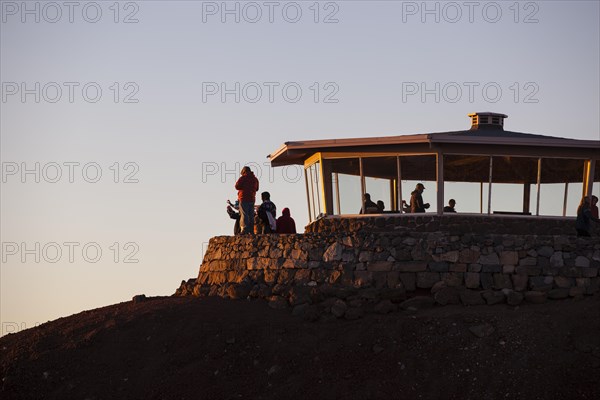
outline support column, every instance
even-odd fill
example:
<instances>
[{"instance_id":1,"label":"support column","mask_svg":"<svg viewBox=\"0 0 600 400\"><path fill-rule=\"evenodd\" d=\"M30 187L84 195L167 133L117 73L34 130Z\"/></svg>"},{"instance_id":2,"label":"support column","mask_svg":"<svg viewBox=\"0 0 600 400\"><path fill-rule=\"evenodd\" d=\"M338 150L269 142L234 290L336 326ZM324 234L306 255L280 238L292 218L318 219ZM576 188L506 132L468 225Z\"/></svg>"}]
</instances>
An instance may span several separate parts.
<instances>
[{"instance_id":1,"label":"support column","mask_svg":"<svg viewBox=\"0 0 600 400\"><path fill-rule=\"evenodd\" d=\"M586 160L584 163L583 189L582 196L591 196L592 194L593 184L595 172L595 158L590 160Z\"/></svg>"},{"instance_id":2,"label":"support column","mask_svg":"<svg viewBox=\"0 0 600 400\"><path fill-rule=\"evenodd\" d=\"M483 182L480 182L480 214L483 214Z\"/></svg>"},{"instance_id":3,"label":"support column","mask_svg":"<svg viewBox=\"0 0 600 400\"><path fill-rule=\"evenodd\" d=\"M444 206L444 172L443 174L444 166L444 158L442 153L438 152L436 155L436 166L437 172L436 176L437 186L436 184L437 192L437 215L442 215Z\"/></svg>"},{"instance_id":4,"label":"support column","mask_svg":"<svg viewBox=\"0 0 600 400\"><path fill-rule=\"evenodd\" d=\"M524 183L523 202L523 213L526 214L530 212L530 202L531 188L531 184L529 183Z\"/></svg>"},{"instance_id":5,"label":"support column","mask_svg":"<svg viewBox=\"0 0 600 400\"><path fill-rule=\"evenodd\" d=\"M335 184L336 204L338 213L339 214L341 215L341 202L340 198L339 179L339 175L337 172L334 174Z\"/></svg>"},{"instance_id":6,"label":"support column","mask_svg":"<svg viewBox=\"0 0 600 400\"><path fill-rule=\"evenodd\" d=\"M540 157L538 160L537 182L537 189L536 210L536 216L539 216L540 201L541 189L541 168L542 160Z\"/></svg>"},{"instance_id":7,"label":"support column","mask_svg":"<svg viewBox=\"0 0 600 400\"><path fill-rule=\"evenodd\" d=\"M366 192L366 186L363 167L363 161L362 157L359 157L359 167L361 186L361 201L363 213L367 214L366 213L365 200L364 196Z\"/></svg>"},{"instance_id":8,"label":"support column","mask_svg":"<svg viewBox=\"0 0 600 400\"><path fill-rule=\"evenodd\" d=\"M309 190L308 173L307 168L304 168L304 172L306 188L307 201L308 209L308 217L309 223L313 221L311 209L311 202Z\"/></svg>"},{"instance_id":9,"label":"support column","mask_svg":"<svg viewBox=\"0 0 600 400\"><path fill-rule=\"evenodd\" d=\"M402 176L401 171L401 160L399 156L396 157L397 161L397 195L398 209L401 213L403 208L402 187L401 180Z\"/></svg>"},{"instance_id":10,"label":"support column","mask_svg":"<svg viewBox=\"0 0 600 400\"><path fill-rule=\"evenodd\" d=\"M490 156L489 171L489 177L488 198L487 215L491 214L491 204L492 186L492 182L493 162L493 156Z\"/></svg>"},{"instance_id":11,"label":"support column","mask_svg":"<svg viewBox=\"0 0 600 400\"><path fill-rule=\"evenodd\" d=\"M334 215L333 208L332 171L331 163L329 160L325 160L321 157L321 177L320 182L322 189L323 197L322 195L323 204L322 208L324 209L325 214L330 215Z\"/></svg>"},{"instance_id":12,"label":"support column","mask_svg":"<svg viewBox=\"0 0 600 400\"><path fill-rule=\"evenodd\" d=\"M396 211L398 210L397 205L397 192L396 188L395 179L391 179L389 180L390 186L390 203L389 210L392 211Z\"/></svg>"},{"instance_id":13,"label":"support column","mask_svg":"<svg viewBox=\"0 0 600 400\"><path fill-rule=\"evenodd\" d=\"M569 184L567 181L565 184L564 196L563 203L563 217L565 217L566 216L567 208L568 190Z\"/></svg>"}]
</instances>

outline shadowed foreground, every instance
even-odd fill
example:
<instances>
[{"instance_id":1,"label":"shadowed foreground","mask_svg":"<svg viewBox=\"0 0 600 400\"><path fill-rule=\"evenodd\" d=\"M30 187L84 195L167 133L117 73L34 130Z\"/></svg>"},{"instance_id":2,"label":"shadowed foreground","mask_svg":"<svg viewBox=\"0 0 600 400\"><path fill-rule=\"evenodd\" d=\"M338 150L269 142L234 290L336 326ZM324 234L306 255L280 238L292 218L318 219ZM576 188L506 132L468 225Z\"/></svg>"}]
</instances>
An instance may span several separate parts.
<instances>
[{"instance_id":1,"label":"shadowed foreground","mask_svg":"<svg viewBox=\"0 0 600 400\"><path fill-rule=\"evenodd\" d=\"M153 298L141 303L123 303L81 313L0 338L0 397L4 399L203 399L373 398L530 399L600 398L600 295L578 300L554 301L538 305L507 306L444 306L414 312L402 311L386 315L368 314L359 320L349 321L326 318L316 322L307 322L290 314L289 310L272 310L262 301L233 301L216 298Z\"/></svg>"}]
</instances>

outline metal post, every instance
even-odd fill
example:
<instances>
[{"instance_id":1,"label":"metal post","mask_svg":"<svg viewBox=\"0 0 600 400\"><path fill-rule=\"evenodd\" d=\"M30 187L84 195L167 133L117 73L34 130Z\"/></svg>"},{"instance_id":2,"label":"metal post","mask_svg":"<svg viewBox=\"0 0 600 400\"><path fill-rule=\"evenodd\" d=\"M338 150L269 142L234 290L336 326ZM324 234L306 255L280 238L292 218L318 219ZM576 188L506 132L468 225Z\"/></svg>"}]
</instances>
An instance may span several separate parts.
<instances>
[{"instance_id":1,"label":"metal post","mask_svg":"<svg viewBox=\"0 0 600 400\"><path fill-rule=\"evenodd\" d=\"M595 166L595 159L587 160L584 163L583 189L582 196L588 196L588 197L592 195L593 182L594 178Z\"/></svg>"},{"instance_id":2,"label":"metal post","mask_svg":"<svg viewBox=\"0 0 600 400\"><path fill-rule=\"evenodd\" d=\"M523 199L523 213L525 214L530 212L530 199L531 185L529 182L525 182L523 186L524 186Z\"/></svg>"},{"instance_id":3,"label":"metal post","mask_svg":"<svg viewBox=\"0 0 600 400\"><path fill-rule=\"evenodd\" d=\"M313 217L317 218L316 217L316 210L315 192L313 172L313 165L309 166L310 180L311 197L312 205L312 209Z\"/></svg>"},{"instance_id":4,"label":"metal post","mask_svg":"<svg viewBox=\"0 0 600 400\"><path fill-rule=\"evenodd\" d=\"M315 185L317 189L317 200L319 215L324 211L324 209L321 205L321 196L324 196L324 191L322 194L321 190L324 190L323 171L323 166L322 162L319 162L319 165L317 169L316 164L315 165L315 175L319 174L315 178Z\"/></svg>"},{"instance_id":5,"label":"metal post","mask_svg":"<svg viewBox=\"0 0 600 400\"><path fill-rule=\"evenodd\" d=\"M395 210L397 210L397 199L396 192L397 194L395 182L394 178L389 180L390 188L390 211Z\"/></svg>"},{"instance_id":6,"label":"metal post","mask_svg":"<svg viewBox=\"0 0 600 400\"><path fill-rule=\"evenodd\" d=\"M538 161L537 182L537 189L536 210L536 216L539 216L540 201L541 189L541 169L542 159L538 157Z\"/></svg>"},{"instance_id":7,"label":"metal post","mask_svg":"<svg viewBox=\"0 0 600 400\"><path fill-rule=\"evenodd\" d=\"M437 215L442 215L444 206L444 171L443 173L444 165L444 159L443 154L438 152L436 155L436 171L437 171L436 175L437 203Z\"/></svg>"},{"instance_id":8,"label":"metal post","mask_svg":"<svg viewBox=\"0 0 600 400\"><path fill-rule=\"evenodd\" d=\"M483 182L480 182L480 214L483 214Z\"/></svg>"},{"instance_id":9,"label":"metal post","mask_svg":"<svg viewBox=\"0 0 600 400\"><path fill-rule=\"evenodd\" d=\"M399 156L397 156L397 190L398 208L400 212L401 213L402 213L403 205L402 190L401 177L401 161Z\"/></svg>"},{"instance_id":10,"label":"metal post","mask_svg":"<svg viewBox=\"0 0 600 400\"><path fill-rule=\"evenodd\" d=\"M365 179L363 171L363 162L362 157L359 157L359 168L361 183L361 201L363 214L366 214L367 212L365 205L365 196L364 196L366 192L365 183Z\"/></svg>"},{"instance_id":11,"label":"metal post","mask_svg":"<svg viewBox=\"0 0 600 400\"><path fill-rule=\"evenodd\" d=\"M567 208L568 190L569 184L567 181L565 184L564 196L563 207L563 217L565 217L566 216Z\"/></svg>"},{"instance_id":12,"label":"metal post","mask_svg":"<svg viewBox=\"0 0 600 400\"><path fill-rule=\"evenodd\" d=\"M304 170L306 189L307 201L308 207L309 223L312 222L313 219L312 218L310 196L309 192L308 175L306 167Z\"/></svg>"},{"instance_id":13,"label":"metal post","mask_svg":"<svg viewBox=\"0 0 600 400\"><path fill-rule=\"evenodd\" d=\"M487 211L488 215L491 214L491 205L492 185L492 180L493 162L493 158L494 157L490 156L489 174L489 178L488 197L488 209Z\"/></svg>"},{"instance_id":14,"label":"metal post","mask_svg":"<svg viewBox=\"0 0 600 400\"><path fill-rule=\"evenodd\" d=\"M339 180L339 176L337 172L335 174L334 172L335 182L336 198L336 202L338 214L341 214L340 199Z\"/></svg>"}]
</instances>

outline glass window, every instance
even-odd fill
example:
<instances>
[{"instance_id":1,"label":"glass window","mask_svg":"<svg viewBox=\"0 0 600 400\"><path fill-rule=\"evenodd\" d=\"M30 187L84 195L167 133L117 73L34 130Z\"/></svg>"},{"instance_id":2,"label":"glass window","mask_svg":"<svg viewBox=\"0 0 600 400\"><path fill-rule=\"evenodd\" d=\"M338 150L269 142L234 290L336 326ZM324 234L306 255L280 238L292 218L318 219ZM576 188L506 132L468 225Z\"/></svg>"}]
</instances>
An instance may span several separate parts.
<instances>
[{"instance_id":1,"label":"glass window","mask_svg":"<svg viewBox=\"0 0 600 400\"><path fill-rule=\"evenodd\" d=\"M436 199L436 182L437 178L436 167L436 155L420 155L416 156L400 156L400 174L401 180L402 199L408 206L410 203L411 193L415 190L417 183L423 183L425 190L422 195L424 203L429 203L429 207L425 212L432 213L437 212Z\"/></svg>"},{"instance_id":2,"label":"glass window","mask_svg":"<svg viewBox=\"0 0 600 400\"><path fill-rule=\"evenodd\" d=\"M449 199L453 199L457 202L455 208L457 212L468 213L487 213L487 209L489 188L489 170L490 156L457 155L444 155L444 192L445 196L444 205L448 205Z\"/></svg>"},{"instance_id":3,"label":"glass window","mask_svg":"<svg viewBox=\"0 0 600 400\"><path fill-rule=\"evenodd\" d=\"M333 212L338 215L343 214L358 214L362 206L361 195L360 167L358 158L348 158L346 159L332 159L324 161L331 164L332 184Z\"/></svg>"},{"instance_id":4,"label":"glass window","mask_svg":"<svg viewBox=\"0 0 600 400\"><path fill-rule=\"evenodd\" d=\"M362 159L363 165L363 173L365 177L365 193L368 193L372 202L380 205L375 209L368 209L367 213L378 213L382 211L390 211L394 206L394 183L397 178L397 166L396 157L370 157Z\"/></svg>"}]
</instances>

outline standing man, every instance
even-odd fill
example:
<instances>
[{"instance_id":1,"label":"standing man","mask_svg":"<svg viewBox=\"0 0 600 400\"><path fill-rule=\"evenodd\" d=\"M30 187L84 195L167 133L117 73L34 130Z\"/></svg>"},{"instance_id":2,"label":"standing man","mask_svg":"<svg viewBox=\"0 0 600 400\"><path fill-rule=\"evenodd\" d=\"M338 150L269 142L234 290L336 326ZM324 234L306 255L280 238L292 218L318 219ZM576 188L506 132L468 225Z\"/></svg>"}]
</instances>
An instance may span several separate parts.
<instances>
[{"instance_id":1,"label":"standing man","mask_svg":"<svg viewBox=\"0 0 600 400\"><path fill-rule=\"evenodd\" d=\"M244 166L241 171L241 176L236 183L234 188L238 190L238 199L240 203L240 222L241 234L253 234L254 230L254 213L255 195L259 188L259 183L254 174L248 166Z\"/></svg>"},{"instance_id":2,"label":"standing man","mask_svg":"<svg viewBox=\"0 0 600 400\"><path fill-rule=\"evenodd\" d=\"M410 207L411 213L424 213L426 209L430 207L429 203L423 203L422 193L426 189L422 183L418 183L415 188L415 189L411 194L410 203Z\"/></svg>"},{"instance_id":3,"label":"standing man","mask_svg":"<svg viewBox=\"0 0 600 400\"><path fill-rule=\"evenodd\" d=\"M274 233L276 230L276 206L270 199L270 192L263 192L261 194L262 204L258 207L257 213L259 220L257 225L259 234Z\"/></svg>"}]
</instances>

